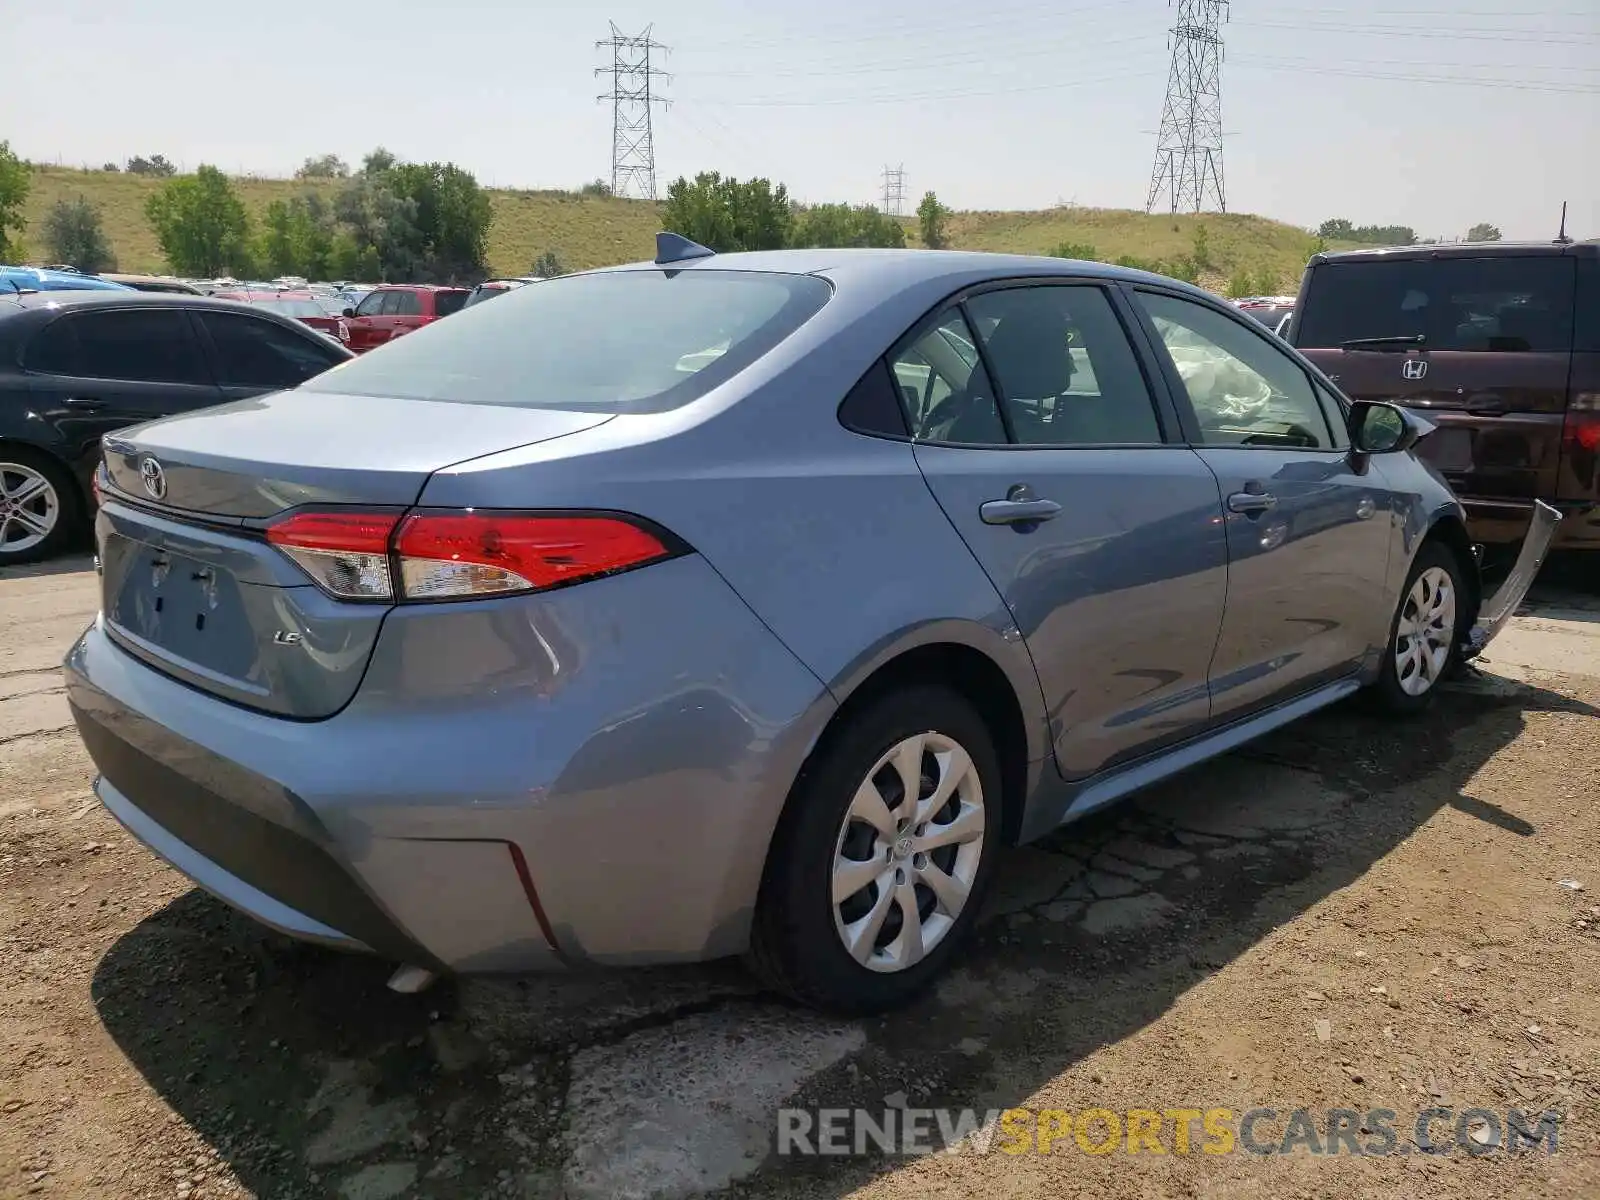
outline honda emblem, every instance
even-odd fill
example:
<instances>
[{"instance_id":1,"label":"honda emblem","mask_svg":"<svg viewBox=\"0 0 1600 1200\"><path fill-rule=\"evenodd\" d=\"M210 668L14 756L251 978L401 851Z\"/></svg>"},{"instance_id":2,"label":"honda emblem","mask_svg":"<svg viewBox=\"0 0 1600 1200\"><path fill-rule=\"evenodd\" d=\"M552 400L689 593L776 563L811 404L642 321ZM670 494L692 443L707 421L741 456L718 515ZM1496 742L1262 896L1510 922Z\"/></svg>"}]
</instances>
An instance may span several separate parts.
<instances>
[{"instance_id":1,"label":"honda emblem","mask_svg":"<svg viewBox=\"0 0 1600 1200\"><path fill-rule=\"evenodd\" d=\"M1415 381L1423 379L1428 371L1428 362L1420 358L1408 358L1403 362L1402 371L1403 378L1409 381Z\"/></svg>"}]
</instances>

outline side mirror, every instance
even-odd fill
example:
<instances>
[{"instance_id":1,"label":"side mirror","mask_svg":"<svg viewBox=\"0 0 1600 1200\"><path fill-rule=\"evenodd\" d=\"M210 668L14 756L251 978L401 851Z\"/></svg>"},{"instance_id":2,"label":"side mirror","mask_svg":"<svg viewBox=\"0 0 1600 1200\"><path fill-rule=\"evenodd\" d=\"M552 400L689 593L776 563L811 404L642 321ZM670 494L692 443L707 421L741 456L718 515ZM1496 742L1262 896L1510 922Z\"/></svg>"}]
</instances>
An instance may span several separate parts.
<instances>
[{"instance_id":1,"label":"side mirror","mask_svg":"<svg viewBox=\"0 0 1600 1200\"><path fill-rule=\"evenodd\" d=\"M1349 434L1353 448L1364 454L1381 454L1402 452L1415 445L1428 430L1423 423L1398 406L1383 402L1357 401L1352 403L1349 419Z\"/></svg>"},{"instance_id":2,"label":"side mirror","mask_svg":"<svg viewBox=\"0 0 1600 1200\"><path fill-rule=\"evenodd\" d=\"M354 307L347 306L342 311L342 316L346 318L353 318L357 315Z\"/></svg>"}]
</instances>

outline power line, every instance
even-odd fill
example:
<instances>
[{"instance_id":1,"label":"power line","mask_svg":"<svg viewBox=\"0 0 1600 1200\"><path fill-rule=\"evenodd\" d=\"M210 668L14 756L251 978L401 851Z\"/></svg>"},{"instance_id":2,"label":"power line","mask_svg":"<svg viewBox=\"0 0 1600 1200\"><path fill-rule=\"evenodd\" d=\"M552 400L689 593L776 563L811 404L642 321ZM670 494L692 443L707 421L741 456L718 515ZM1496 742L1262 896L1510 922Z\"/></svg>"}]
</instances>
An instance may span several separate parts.
<instances>
[{"instance_id":1,"label":"power line","mask_svg":"<svg viewBox=\"0 0 1600 1200\"><path fill-rule=\"evenodd\" d=\"M1243 59L1235 65L1242 69L1294 72L1433 85L1449 85L1573 95L1600 95L1600 85L1551 83L1529 83L1521 81L1379 72L1341 69L1328 66L1307 66L1300 63L1259 59Z\"/></svg>"},{"instance_id":2,"label":"power line","mask_svg":"<svg viewBox=\"0 0 1600 1200\"><path fill-rule=\"evenodd\" d=\"M885 214L897 217L903 215L905 194L904 183L904 165L896 167L885 166L883 172L883 187L882 210Z\"/></svg>"},{"instance_id":3,"label":"power line","mask_svg":"<svg viewBox=\"0 0 1600 1200\"><path fill-rule=\"evenodd\" d=\"M637 36L626 36L611 22L611 38L597 42L595 47L612 49L612 65L595 69L596 76L611 76L611 90L598 96L599 101L611 100L613 108L612 195L656 199L656 183L653 132L653 105L667 102L651 91L654 80L668 81L671 77L651 64L652 50L666 52L668 48L652 39L653 25Z\"/></svg>"},{"instance_id":4,"label":"power line","mask_svg":"<svg viewBox=\"0 0 1600 1200\"><path fill-rule=\"evenodd\" d=\"M1146 207L1147 214L1164 194L1173 214L1181 209L1203 212L1209 198L1221 212L1227 212L1223 166L1221 88L1222 40L1219 27L1228 18L1228 0L1178 0L1178 18L1172 30L1172 57Z\"/></svg>"}]
</instances>

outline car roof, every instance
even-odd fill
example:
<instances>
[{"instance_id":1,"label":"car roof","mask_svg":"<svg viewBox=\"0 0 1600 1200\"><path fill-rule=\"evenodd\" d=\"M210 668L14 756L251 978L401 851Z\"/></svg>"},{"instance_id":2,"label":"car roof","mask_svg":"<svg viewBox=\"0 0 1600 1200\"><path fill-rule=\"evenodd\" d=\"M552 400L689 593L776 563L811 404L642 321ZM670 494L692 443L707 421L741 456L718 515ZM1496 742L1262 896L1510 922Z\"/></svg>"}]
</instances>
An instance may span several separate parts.
<instances>
[{"instance_id":1,"label":"car roof","mask_svg":"<svg viewBox=\"0 0 1600 1200\"><path fill-rule=\"evenodd\" d=\"M468 287L461 285L417 284L412 283L391 283L375 285L371 290L375 291L388 290L433 291L470 291Z\"/></svg>"},{"instance_id":2,"label":"car roof","mask_svg":"<svg viewBox=\"0 0 1600 1200\"><path fill-rule=\"evenodd\" d=\"M1387 247L1376 247L1324 253L1313 256L1311 263L1397 260L1406 261L1461 258L1569 256L1600 257L1600 241L1590 240L1581 242L1538 242L1530 241L1427 244Z\"/></svg>"},{"instance_id":3,"label":"car roof","mask_svg":"<svg viewBox=\"0 0 1600 1200\"><path fill-rule=\"evenodd\" d=\"M850 248L846 249L797 249L726 253L665 264L641 262L600 269L606 271L655 270L727 270L821 275L841 283L870 285L874 281L901 285L948 280L954 287L967 286L985 279L1044 277L1056 275L1138 283L1155 283L1215 300L1214 296L1192 285L1133 268L1103 263L1041 256L973 251Z\"/></svg>"},{"instance_id":4,"label":"car roof","mask_svg":"<svg viewBox=\"0 0 1600 1200\"><path fill-rule=\"evenodd\" d=\"M192 310L211 310L233 312L250 309L258 319L272 321L294 328L301 328L301 323L270 310L241 301L189 294L148 292L129 289L116 291L53 291L10 295L0 290L0 320L44 310L66 312L110 308L176 307Z\"/></svg>"}]
</instances>

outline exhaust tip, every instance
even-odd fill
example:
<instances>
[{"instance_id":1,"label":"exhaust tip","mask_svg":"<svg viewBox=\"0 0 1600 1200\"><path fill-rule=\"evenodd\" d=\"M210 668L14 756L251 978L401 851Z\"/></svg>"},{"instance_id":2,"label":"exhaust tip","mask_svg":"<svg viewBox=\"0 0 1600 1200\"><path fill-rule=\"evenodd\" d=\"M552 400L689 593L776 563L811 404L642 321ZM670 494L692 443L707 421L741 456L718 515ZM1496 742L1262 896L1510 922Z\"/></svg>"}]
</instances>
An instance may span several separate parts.
<instances>
[{"instance_id":1,"label":"exhaust tip","mask_svg":"<svg viewBox=\"0 0 1600 1200\"><path fill-rule=\"evenodd\" d=\"M398 968L388 980L387 987L392 991L402 994L417 994L431 986L437 978L436 972L414 965L405 965Z\"/></svg>"}]
</instances>

